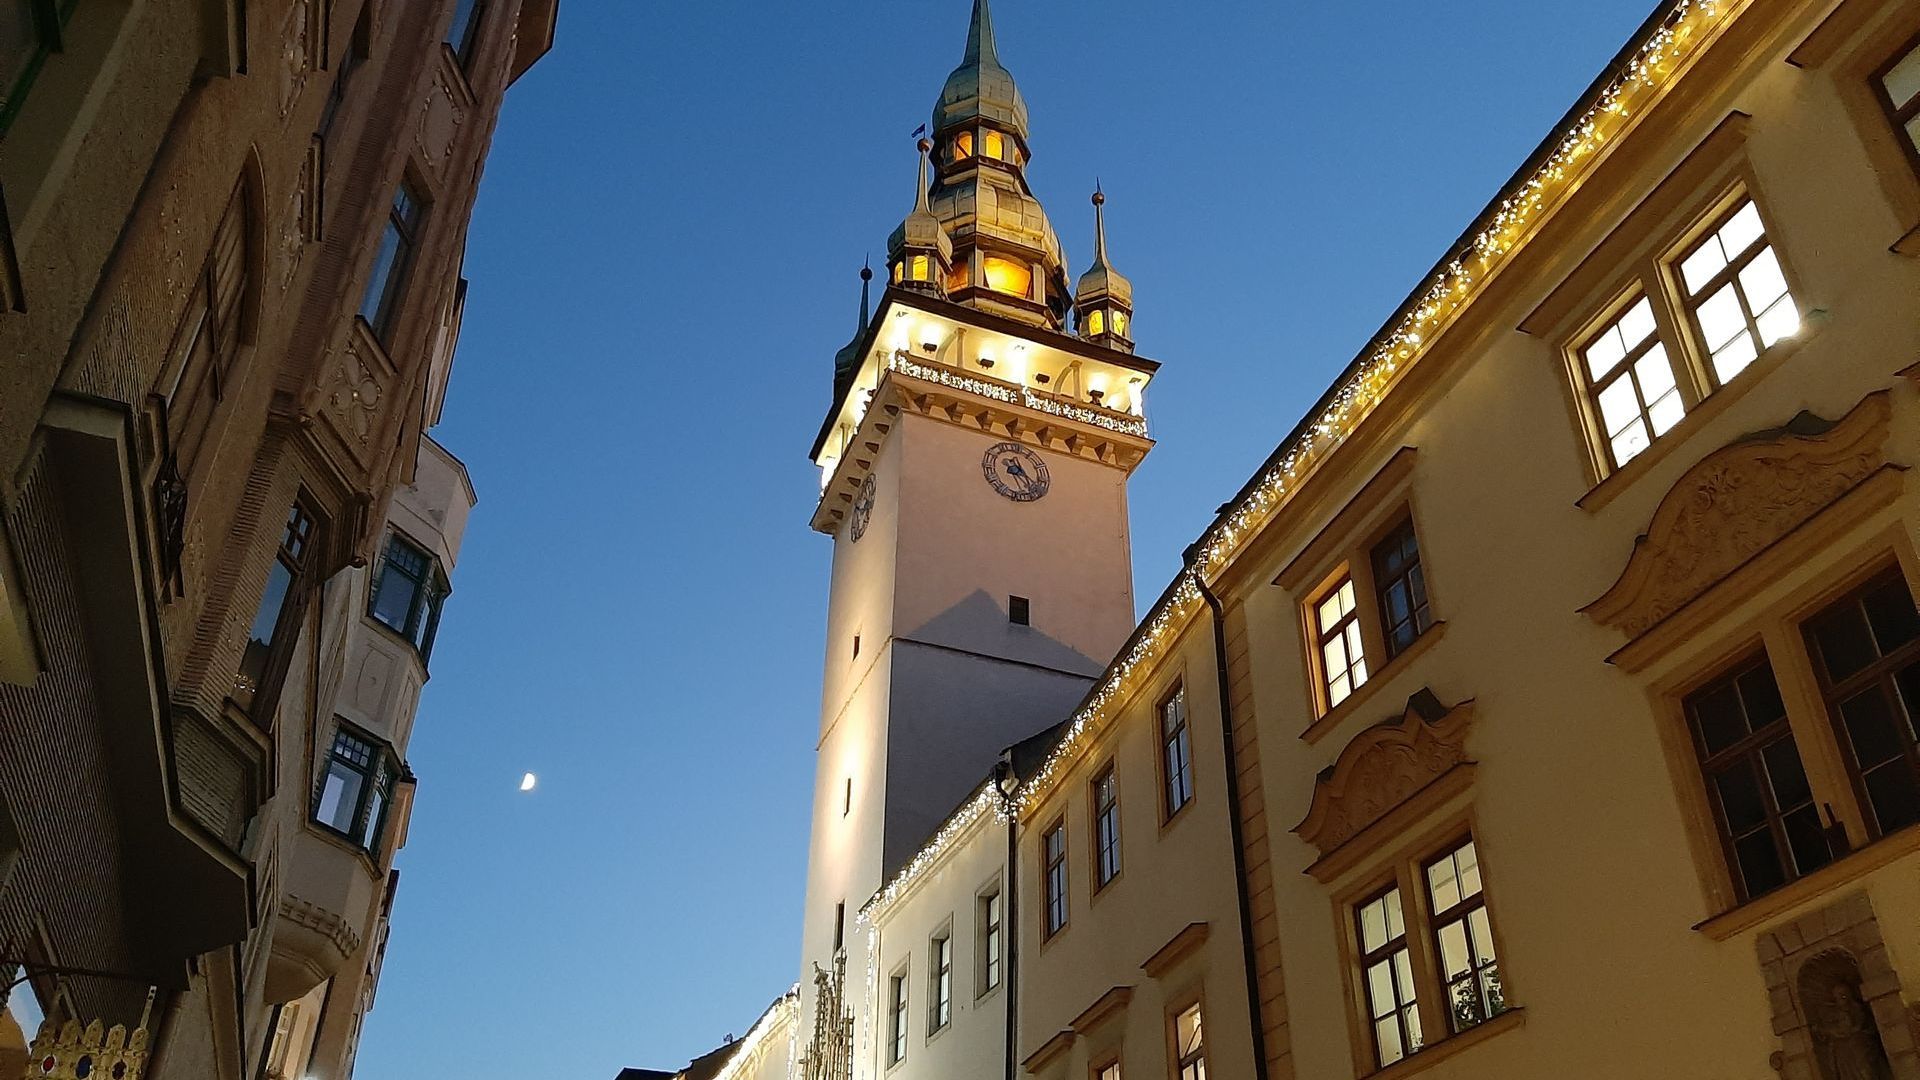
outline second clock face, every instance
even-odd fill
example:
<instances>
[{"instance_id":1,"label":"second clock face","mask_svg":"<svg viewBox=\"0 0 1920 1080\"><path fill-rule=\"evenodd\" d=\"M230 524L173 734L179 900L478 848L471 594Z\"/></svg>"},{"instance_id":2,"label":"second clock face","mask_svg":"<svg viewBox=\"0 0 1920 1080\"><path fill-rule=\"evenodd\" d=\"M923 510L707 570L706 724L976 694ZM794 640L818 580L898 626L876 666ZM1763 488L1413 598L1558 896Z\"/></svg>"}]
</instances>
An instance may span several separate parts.
<instances>
[{"instance_id":1,"label":"second clock face","mask_svg":"<svg viewBox=\"0 0 1920 1080\"><path fill-rule=\"evenodd\" d=\"M874 475L870 473L863 483L853 505L850 529L850 540L856 543L862 538L867 527L874 504L876 483Z\"/></svg>"},{"instance_id":2,"label":"second clock face","mask_svg":"<svg viewBox=\"0 0 1920 1080\"><path fill-rule=\"evenodd\" d=\"M1019 443L1003 442L988 448L982 460L982 470L987 481L1000 495L1017 502L1031 502L1042 498L1049 490L1050 478L1047 466L1037 453Z\"/></svg>"}]
</instances>

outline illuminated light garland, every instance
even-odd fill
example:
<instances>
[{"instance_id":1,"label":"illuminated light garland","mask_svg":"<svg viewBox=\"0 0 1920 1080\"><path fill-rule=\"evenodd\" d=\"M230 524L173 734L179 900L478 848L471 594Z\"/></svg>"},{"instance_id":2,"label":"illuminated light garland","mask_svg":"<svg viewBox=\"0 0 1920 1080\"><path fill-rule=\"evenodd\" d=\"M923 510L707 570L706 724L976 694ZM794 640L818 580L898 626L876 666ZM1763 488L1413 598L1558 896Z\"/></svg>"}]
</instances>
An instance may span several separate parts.
<instances>
[{"instance_id":1,"label":"illuminated light garland","mask_svg":"<svg viewBox=\"0 0 1920 1080\"><path fill-rule=\"evenodd\" d=\"M796 982L793 987L767 1009L739 1042L739 1048L715 1074L712 1080L738 1080L759 1048L759 1044L768 1038L773 1028L783 1017L789 1020L789 1076L794 1075L794 1050L796 1039L792 1032L797 1029L800 985Z\"/></svg>"},{"instance_id":2,"label":"illuminated light garland","mask_svg":"<svg viewBox=\"0 0 1920 1080\"><path fill-rule=\"evenodd\" d=\"M1200 538L1200 563L1208 574L1218 573L1241 545L1264 525L1302 475L1334 449L1383 398L1395 375L1429 348L1449 322L1512 255L1536 220L1584 175L1599 148L1619 136L1642 113L1684 62L1701 50L1715 31L1747 6L1745 0L1678 0L1665 21L1645 39L1622 73L1602 90L1594 104L1572 124L1540 168L1501 197L1490 218L1458 257L1449 262L1390 333L1376 345L1298 440L1260 474L1254 487Z\"/></svg>"},{"instance_id":3,"label":"illuminated light garland","mask_svg":"<svg viewBox=\"0 0 1920 1080\"><path fill-rule=\"evenodd\" d=\"M1061 737L1040 767L1013 795L1014 813L1024 813L1037 803L1103 720L1107 718L1116 700L1131 690L1132 674L1158 660L1162 647L1172 632L1185 623L1202 602L1199 586L1191 572L1183 572L1162 602L1149 615L1142 632L1137 634L1124 656L1111 663L1095 689L1071 719ZM999 810L1001 817L1007 816L1005 809Z\"/></svg>"},{"instance_id":4,"label":"illuminated light garland","mask_svg":"<svg viewBox=\"0 0 1920 1080\"><path fill-rule=\"evenodd\" d=\"M974 797L953 813L937 832L921 846L912 859L879 891L859 910L857 922L871 924L883 909L891 905L919 875L941 859L955 841L984 816L996 810L1000 801L999 793L990 780L980 787Z\"/></svg>"},{"instance_id":5,"label":"illuminated light garland","mask_svg":"<svg viewBox=\"0 0 1920 1080\"><path fill-rule=\"evenodd\" d=\"M887 358L886 367L914 378L1010 404L1015 404L1060 417L1141 438L1148 438L1148 427L1144 419L1124 415L1066 402L1038 393L1027 387L976 377L921 363L901 352Z\"/></svg>"}]
</instances>

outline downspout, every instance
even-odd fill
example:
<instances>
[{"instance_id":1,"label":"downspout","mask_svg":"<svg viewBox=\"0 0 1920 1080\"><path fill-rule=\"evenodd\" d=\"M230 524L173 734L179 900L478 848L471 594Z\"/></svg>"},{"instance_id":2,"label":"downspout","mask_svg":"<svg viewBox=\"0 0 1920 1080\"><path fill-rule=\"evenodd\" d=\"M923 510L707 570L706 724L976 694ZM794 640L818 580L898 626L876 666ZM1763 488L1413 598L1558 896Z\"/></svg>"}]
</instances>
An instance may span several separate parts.
<instances>
[{"instance_id":1,"label":"downspout","mask_svg":"<svg viewBox=\"0 0 1920 1080\"><path fill-rule=\"evenodd\" d=\"M1222 602L1211 590L1196 565L1197 544L1188 548L1184 554L1186 566L1212 614L1214 651L1226 773L1226 785L1246 994L1249 1014L1255 1080L1268 1080L1265 1037L1260 1008L1260 1000L1243 837L1242 808L1225 642L1225 620Z\"/></svg>"},{"instance_id":2,"label":"downspout","mask_svg":"<svg viewBox=\"0 0 1920 1080\"><path fill-rule=\"evenodd\" d=\"M1017 1080L1017 996L1018 924L1016 920L1017 870L1018 863L1017 844L1018 817L1008 787L1018 785L1012 769L1011 755L1008 751L996 765L993 781L1007 819L1006 865L1001 892L1002 900L1002 944L1005 960L1003 980L1005 987L1005 1080Z\"/></svg>"}]
</instances>

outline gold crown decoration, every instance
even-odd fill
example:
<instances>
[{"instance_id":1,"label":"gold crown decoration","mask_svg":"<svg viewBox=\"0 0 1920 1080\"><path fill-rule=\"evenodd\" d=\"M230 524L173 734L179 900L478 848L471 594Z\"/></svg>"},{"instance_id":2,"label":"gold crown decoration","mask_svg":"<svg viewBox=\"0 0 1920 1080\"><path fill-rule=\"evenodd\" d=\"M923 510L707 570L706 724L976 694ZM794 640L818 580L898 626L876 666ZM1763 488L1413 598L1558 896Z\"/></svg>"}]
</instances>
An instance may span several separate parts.
<instances>
[{"instance_id":1,"label":"gold crown decoration","mask_svg":"<svg viewBox=\"0 0 1920 1080\"><path fill-rule=\"evenodd\" d=\"M97 1019L82 1027L77 1019L57 1025L51 1020L44 1020L30 1046L28 1062L22 1080L142 1080L149 1056L147 1026L155 994L150 988L140 1023L130 1032L123 1023L107 1028Z\"/></svg>"}]
</instances>

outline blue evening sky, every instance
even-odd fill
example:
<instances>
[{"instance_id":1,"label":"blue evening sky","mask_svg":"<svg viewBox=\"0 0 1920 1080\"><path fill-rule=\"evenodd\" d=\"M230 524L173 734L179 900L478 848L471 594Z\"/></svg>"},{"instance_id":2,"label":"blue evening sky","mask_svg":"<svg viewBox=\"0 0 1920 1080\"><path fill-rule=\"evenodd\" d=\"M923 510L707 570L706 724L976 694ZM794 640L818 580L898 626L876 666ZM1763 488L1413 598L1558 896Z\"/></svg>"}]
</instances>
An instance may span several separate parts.
<instances>
[{"instance_id":1,"label":"blue evening sky","mask_svg":"<svg viewBox=\"0 0 1920 1080\"><path fill-rule=\"evenodd\" d=\"M557 48L510 91L471 228L467 320L439 439L468 462L479 495L409 754L420 782L383 983L363 1037L358 1077L610 1080L622 1065L674 1068L747 1026L796 977L830 544L807 528L818 482L805 453L827 406L832 355L854 331L859 265L911 207L915 130L962 52L968 0L562 0ZM1111 258L1136 284L1138 350L1164 363L1148 403L1158 445L1131 485L1137 600L1149 604L1179 566L1179 554L1402 300L1651 10L1652 0L1277 3L1252 0L998 0L1000 58L1017 78L1033 115L1031 181L1065 243L1075 278L1090 259L1094 179L1106 185ZM523 770L540 775L537 792L515 791Z\"/></svg>"}]
</instances>

